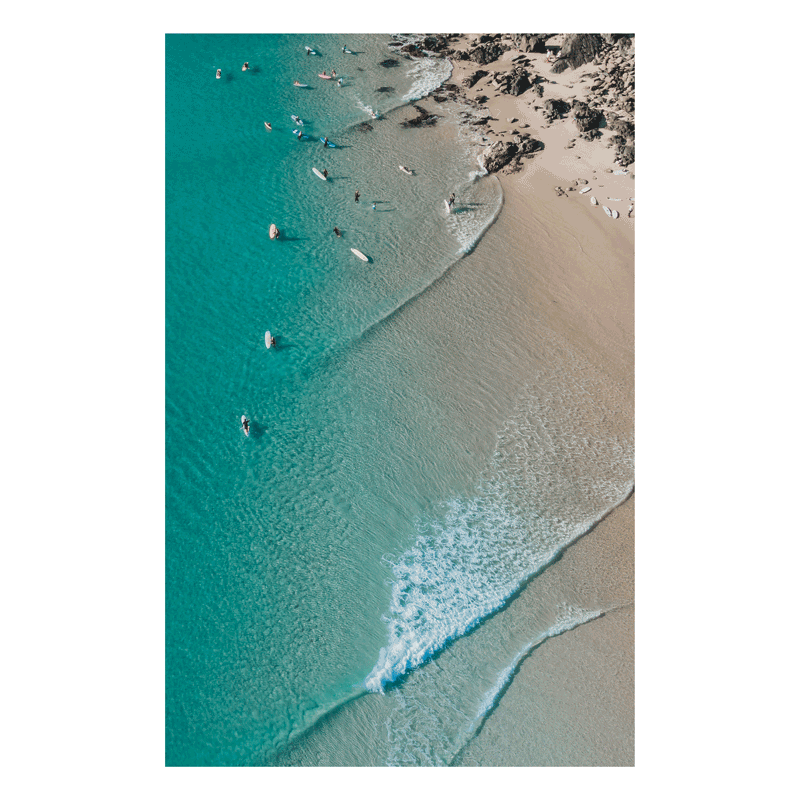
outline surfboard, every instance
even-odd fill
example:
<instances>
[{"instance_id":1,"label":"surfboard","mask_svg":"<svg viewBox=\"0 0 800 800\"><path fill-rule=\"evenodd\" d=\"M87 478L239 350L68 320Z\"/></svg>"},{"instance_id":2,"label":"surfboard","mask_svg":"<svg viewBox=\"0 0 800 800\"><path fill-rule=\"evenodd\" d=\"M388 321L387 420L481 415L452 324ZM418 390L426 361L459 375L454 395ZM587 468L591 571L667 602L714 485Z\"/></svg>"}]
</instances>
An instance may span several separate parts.
<instances>
[{"instance_id":1,"label":"surfboard","mask_svg":"<svg viewBox=\"0 0 800 800\"><path fill-rule=\"evenodd\" d=\"M321 179L325 181L327 181L327 177L320 172L316 167L312 167L312 172L316 175Z\"/></svg>"},{"instance_id":2,"label":"surfboard","mask_svg":"<svg viewBox=\"0 0 800 800\"><path fill-rule=\"evenodd\" d=\"M296 124L300 125L300 126L304 125L304 122L296 115L291 115L291 119L296 122Z\"/></svg>"},{"instance_id":3,"label":"surfboard","mask_svg":"<svg viewBox=\"0 0 800 800\"><path fill-rule=\"evenodd\" d=\"M602 207L606 214L610 217L612 217L612 213L610 209L607 206L603 205Z\"/></svg>"},{"instance_id":4,"label":"surfboard","mask_svg":"<svg viewBox=\"0 0 800 800\"><path fill-rule=\"evenodd\" d=\"M332 79L333 77L332 75L318 74L318 77L325 79Z\"/></svg>"},{"instance_id":5,"label":"surfboard","mask_svg":"<svg viewBox=\"0 0 800 800\"><path fill-rule=\"evenodd\" d=\"M301 138L304 140L308 140L309 136L298 129L293 129L292 133L296 139L301 133Z\"/></svg>"},{"instance_id":6,"label":"surfboard","mask_svg":"<svg viewBox=\"0 0 800 800\"><path fill-rule=\"evenodd\" d=\"M315 51L311 48L307 46L305 46L305 50L311 55L316 55L316 51Z\"/></svg>"},{"instance_id":7,"label":"surfboard","mask_svg":"<svg viewBox=\"0 0 800 800\"><path fill-rule=\"evenodd\" d=\"M298 82L294 82L293 84L295 87L302 88L307 88L308 86L308 84L303 84Z\"/></svg>"},{"instance_id":8,"label":"surfboard","mask_svg":"<svg viewBox=\"0 0 800 800\"><path fill-rule=\"evenodd\" d=\"M271 124L267 122L264 122L264 125L267 131L271 131L272 129Z\"/></svg>"},{"instance_id":9,"label":"surfboard","mask_svg":"<svg viewBox=\"0 0 800 800\"><path fill-rule=\"evenodd\" d=\"M333 143L329 141L328 142L327 147L334 148L337 146ZM325 140L325 137L320 137L320 141L324 144Z\"/></svg>"},{"instance_id":10,"label":"surfboard","mask_svg":"<svg viewBox=\"0 0 800 800\"><path fill-rule=\"evenodd\" d=\"M590 198L592 205L596 206L598 203L597 199L593 196Z\"/></svg>"},{"instance_id":11,"label":"surfboard","mask_svg":"<svg viewBox=\"0 0 800 800\"><path fill-rule=\"evenodd\" d=\"M620 202L621 200L621 198L614 198L608 197L607 199L611 201L615 201Z\"/></svg>"},{"instance_id":12,"label":"surfboard","mask_svg":"<svg viewBox=\"0 0 800 800\"><path fill-rule=\"evenodd\" d=\"M269 235L270 239L274 239L277 238L279 232L275 224L274 223L270 225L269 231Z\"/></svg>"},{"instance_id":13,"label":"surfboard","mask_svg":"<svg viewBox=\"0 0 800 800\"><path fill-rule=\"evenodd\" d=\"M362 253L362 252L355 248L351 248L351 252L352 252L359 258L365 262L369 260L367 256Z\"/></svg>"},{"instance_id":14,"label":"surfboard","mask_svg":"<svg viewBox=\"0 0 800 800\"><path fill-rule=\"evenodd\" d=\"M402 165L399 165L399 169L403 172L409 175L413 175L412 171L406 167Z\"/></svg>"},{"instance_id":15,"label":"surfboard","mask_svg":"<svg viewBox=\"0 0 800 800\"><path fill-rule=\"evenodd\" d=\"M444 201L446 210L446 214L447 212L449 214L451 211L450 205L446 198Z\"/></svg>"},{"instance_id":16,"label":"surfboard","mask_svg":"<svg viewBox=\"0 0 800 800\"><path fill-rule=\"evenodd\" d=\"M580 190L579 194L584 194L591 190L591 187L588 186Z\"/></svg>"},{"instance_id":17,"label":"surfboard","mask_svg":"<svg viewBox=\"0 0 800 800\"><path fill-rule=\"evenodd\" d=\"M612 217L613 219L617 219L619 217L619 213L615 208L612 213Z\"/></svg>"},{"instance_id":18,"label":"surfboard","mask_svg":"<svg viewBox=\"0 0 800 800\"><path fill-rule=\"evenodd\" d=\"M349 54L353 54L353 51L352 51L346 47L344 47L342 51L344 53Z\"/></svg>"},{"instance_id":19,"label":"surfboard","mask_svg":"<svg viewBox=\"0 0 800 800\"><path fill-rule=\"evenodd\" d=\"M266 349L270 349L272 345L272 339L271 334L269 330L267 330L265 334L265 339Z\"/></svg>"},{"instance_id":20,"label":"surfboard","mask_svg":"<svg viewBox=\"0 0 800 800\"><path fill-rule=\"evenodd\" d=\"M249 436L249 423L247 427L245 424L247 422L246 417L247 416L243 415L241 417L241 426L246 436Z\"/></svg>"}]
</instances>

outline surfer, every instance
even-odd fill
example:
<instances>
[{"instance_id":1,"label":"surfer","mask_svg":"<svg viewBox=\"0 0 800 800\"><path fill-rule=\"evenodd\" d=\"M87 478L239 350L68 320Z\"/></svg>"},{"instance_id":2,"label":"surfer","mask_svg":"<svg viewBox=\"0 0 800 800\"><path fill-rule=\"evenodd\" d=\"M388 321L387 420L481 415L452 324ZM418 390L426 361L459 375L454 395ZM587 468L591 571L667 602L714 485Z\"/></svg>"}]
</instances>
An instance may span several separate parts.
<instances>
[{"instance_id":1,"label":"surfer","mask_svg":"<svg viewBox=\"0 0 800 800\"><path fill-rule=\"evenodd\" d=\"M332 78L336 79L336 71L334 70L332 70Z\"/></svg>"},{"instance_id":2,"label":"surfer","mask_svg":"<svg viewBox=\"0 0 800 800\"><path fill-rule=\"evenodd\" d=\"M376 204L374 201L372 205L372 210L375 211L376 209Z\"/></svg>"},{"instance_id":3,"label":"surfer","mask_svg":"<svg viewBox=\"0 0 800 800\"><path fill-rule=\"evenodd\" d=\"M342 78L339 78L337 82L337 84L340 88L341 87L343 86L343 82Z\"/></svg>"},{"instance_id":4,"label":"surfer","mask_svg":"<svg viewBox=\"0 0 800 800\"><path fill-rule=\"evenodd\" d=\"M324 137L323 144L324 147L328 147L328 138L326 137Z\"/></svg>"},{"instance_id":5,"label":"surfer","mask_svg":"<svg viewBox=\"0 0 800 800\"><path fill-rule=\"evenodd\" d=\"M333 230L333 231L337 237L341 237L341 233L338 227L334 227Z\"/></svg>"},{"instance_id":6,"label":"surfer","mask_svg":"<svg viewBox=\"0 0 800 800\"><path fill-rule=\"evenodd\" d=\"M245 61L242 67L242 71L245 71L249 69L249 62Z\"/></svg>"},{"instance_id":7,"label":"surfer","mask_svg":"<svg viewBox=\"0 0 800 800\"><path fill-rule=\"evenodd\" d=\"M271 347L275 347L276 345L276 341L274 336L270 336L270 345Z\"/></svg>"},{"instance_id":8,"label":"surfer","mask_svg":"<svg viewBox=\"0 0 800 800\"><path fill-rule=\"evenodd\" d=\"M275 233L275 239L278 239L280 235L280 231L276 226Z\"/></svg>"},{"instance_id":9,"label":"surfer","mask_svg":"<svg viewBox=\"0 0 800 800\"><path fill-rule=\"evenodd\" d=\"M448 200L448 204L451 208L454 204L455 196L452 192Z\"/></svg>"},{"instance_id":10,"label":"surfer","mask_svg":"<svg viewBox=\"0 0 800 800\"><path fill-rule=\"evenodd\" d=\"M322 174L327 180L328 173L327 169L324 169Z\"/></svg>"},{"instance_id":11,"label":"surfer","mask_svg":"<svg viewBox=\"0 0 800 800\"><path fill-rule=\"evenodd\" d=\"M358 203L360 194L359 190L356 190L355 193L355 202Z\"/></svg>"},{"instance_id":12,"label":"surfer","mask_svg":"<svg viewBox=\"0 0 800 800\"><path fill-rule=\"evenodd\" d=\"M300 82L297 80L295 80L293 85L296 86L301 86Z\"/></svg>"},{"instance_id":13,"label":"surfer","mask_svg":"<svg viewBox=\"0 0 800 800\"><path fill-rule=\"evenodd\" d=\"M321 72L321 77L330 77L328 76L327 76L325 71L324 68L322 74Z\"/></svg>"},{"instance_id":14,"label":"surfer","mask_svg":"<svg viewBox=\"0 0 800 800\"><path fill-rule=\"evenodd\" d=\"M269 122L265 122L264 124L267 130L270 131L272 130L272 127L270 123Z\"/></svg>"},{"instance_id":15,"label":"surfer","mask_svg":"<svg viewBox=\"0 0 800 800\"><path fill-rule=\"evenodd\" d=\"M347 48L346 45L342 47L342 52L345 53L347 52Z\"/></svg>"},{"instance_id":16,"label":"surfer","mask_svg":"<svg viewBox=\"0 0 800 800\"><path fill-rule=\"evenodd\" d=\"M217 69L216 73L216 77L217 79L221 78L221 69Z\"/></svg>"},{"instance_id":17,"label":"surfer","mask_svg":"<svg viewBox=\"0 0 800 800\"><path fill-rule=\"evenodd\" d=\"M297 137L298 141L302 140L302 131L298 131L298 133Z\"/></svg>"},{"instance_id":18,"label":"surfer","mask_svg":"<svg viewBox=\"0 0 800 800\"><path fill-rule=\"evenodd\" d=\"M250 422L246 417L244 417L241 424L243 430L244 430L245 434L249 436L249 432Z\"/></svg>"}]
</instances>

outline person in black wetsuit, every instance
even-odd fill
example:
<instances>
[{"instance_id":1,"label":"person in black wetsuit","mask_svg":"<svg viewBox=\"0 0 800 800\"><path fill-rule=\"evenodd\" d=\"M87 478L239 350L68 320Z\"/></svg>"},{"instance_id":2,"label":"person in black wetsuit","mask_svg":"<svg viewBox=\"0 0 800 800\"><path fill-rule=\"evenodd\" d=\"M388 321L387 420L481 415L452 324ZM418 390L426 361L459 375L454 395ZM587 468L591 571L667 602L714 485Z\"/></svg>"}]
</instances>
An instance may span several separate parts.
<instances>
[{"instance_id":1,"label":"person in black wetsuit","mask_svg":"<svg viewBox=\"0 0 800 800\"><path fill-rule=\"evenodd\" d=\"M341 237L341 233L338 227L334 227L333 230L337 237Z\"/></svg>"},{"instance_id":2,"label":"person in black wetsuit","mask_svg":"<svg viewBox=\"0 0 800 800\"><path fill-rule=\"evenodd\" d=\"M356 190L355 195L355 202L359 202L359 198L360 194L359 190Z\"/></svg>"}]
</instances>

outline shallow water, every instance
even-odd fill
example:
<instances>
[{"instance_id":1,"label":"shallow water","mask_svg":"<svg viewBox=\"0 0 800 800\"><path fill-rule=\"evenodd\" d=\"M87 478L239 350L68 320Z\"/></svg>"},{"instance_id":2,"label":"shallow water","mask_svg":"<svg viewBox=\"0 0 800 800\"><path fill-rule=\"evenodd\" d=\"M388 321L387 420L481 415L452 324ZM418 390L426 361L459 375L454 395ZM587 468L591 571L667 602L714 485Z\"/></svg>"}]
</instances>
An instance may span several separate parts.
<instances>
[{"instance_id":1,"label":"shallow water","mask_svg":"<svg viewBox=\"0 0 800 800\"><path fill-rule=\"evenodd\" d=\"M442 117L434 127L406 128L399 124L417 113L407 103L448 78L448 63L433 59L383 67L388 36L196 35L167 37L166 138L166 601L166 764L229 765L284 763L447 764L475 731L493 687L528 643L596 612L545 598L540 618L513 625L513 593L631 488L633 443L627 437L587 437L606 391L564 343L544 328L528 337L530 305L508 282L502 258L488 266L469 254L503 206L498 180L477 174L478 141L458 123L460 108L427 100L424 107ZM297 142L290 114L300 115L310 139ZM345 77L342 88L315 76L324 69ZM555 366L560 363L586 379L570 383ZM238 428L241 413L252 420L249 439ZM454 214L445 214L443 199L456 192ZM267 328L278 340L272 351L263 346ZM272 221L282 230L277 242L267 238ZM312 166L329 171L327 183L312 175ZM369 255L369 264L355 258L351 246ZM337 148L323 148L318 137L327 135ZM414 168L413 178L398 171L399 163Z\"/></svg>"}]
</instances>

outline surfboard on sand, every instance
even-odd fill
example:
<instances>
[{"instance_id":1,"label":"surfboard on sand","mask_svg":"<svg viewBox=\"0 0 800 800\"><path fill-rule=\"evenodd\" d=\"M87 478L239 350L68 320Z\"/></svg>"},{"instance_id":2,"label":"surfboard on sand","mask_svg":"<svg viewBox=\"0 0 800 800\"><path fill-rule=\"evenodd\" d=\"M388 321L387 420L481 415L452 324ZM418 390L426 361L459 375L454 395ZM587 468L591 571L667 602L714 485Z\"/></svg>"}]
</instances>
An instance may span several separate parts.
<instances>
[{"instance_id":1,"label":"surfboard on sand","mask_svg":"<svg viewBox=\"0 0 800 800\"><path fill-rule=\"evenodd\" d=\"M274 223L270 225L269 230L269 235L270 239L276 239L278 235L278 231L277 227Z\"/></svg>"},{"instance_id":2,"label":"surfboard on sand","mask_svg":"<svg viewBox=\"0 0 800 800\"><path fill-rule=\"evenodd\" d=\"M597 198L593 196L590 198L592 205L596 206L598 203Z\"/></svg>"},{"instance_id":3,"label":"surfboard on sand","mask_svg":"<svg viewBox=\"0 0 800 800\"><path fill-rule=\"evenodd\" d=\"M615 219L619 218L619 213L616 209L612 211L612 218Z\"/></svg>"},{"instance_id":4,"label":"surfboard on sand","mask_svg":"<svg viewBox=\"0 0 800 800\"><path fill-rule=\"evenodd\" d=\"M579 193L582 194L589 192L591 189L592 188L588 186L581 189Z\"/></svg>"},{"instance_id":5,"label":"surfboard on sand","mask_svg":"<svg viewBox=\"0 0 800 800\"><path fill-rule=\"evenodd\" d=\"M312 167L312 172L321 179L325 181L327 181L327 177L320 172L316 167Z\"/></svg>"},{"instance_id":6,"label":"surfboard on sand","mask_svg":"<svg viewBox=\"0 0 800 800\"><path fill-rule=\"evenodd\" d=\"M355 248L351 248L351 252L353 252L357 257L366 262L369 260L367 256L362 253L362 252Z\"/></svg>"},{"instance_id":7,"label":"surfboard on sand","mask_svg":"<svg viewBox=\"0 0 800 800\"><path fill-rule=\"evenodd\" d=\"M603 205L602 207L606 214L610 217L612 217L612 213L610 209L607 206Z\"/></svg>"}]
</instances>

